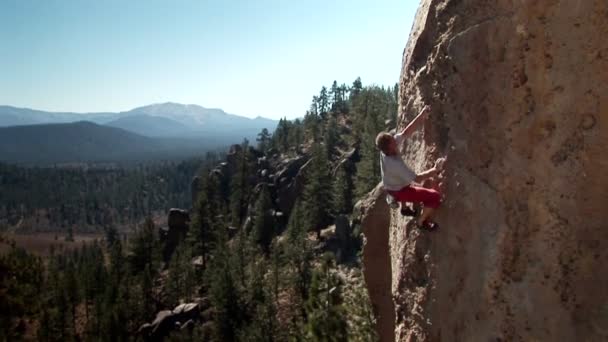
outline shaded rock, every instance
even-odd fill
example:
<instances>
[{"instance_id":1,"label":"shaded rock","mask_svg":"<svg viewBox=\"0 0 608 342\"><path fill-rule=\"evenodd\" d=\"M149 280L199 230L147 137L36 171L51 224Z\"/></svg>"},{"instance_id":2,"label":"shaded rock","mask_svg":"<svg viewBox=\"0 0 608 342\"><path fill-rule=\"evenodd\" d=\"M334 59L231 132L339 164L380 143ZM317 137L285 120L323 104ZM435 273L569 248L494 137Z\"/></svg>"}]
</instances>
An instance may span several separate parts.
<instances>
[{"instance_id":1,"label":"shaded rock","mask_svg":"<svg viewBox=\"0 0 608 342\"><path fill-rule=\"evenodd\" d=\"M392 297L392 275L389 239L389 228L391 221L390 210L384 198L385 195L380 183L368 196L357 203L355 207L358 211L353 214L359 216L363 230L364 239L363 246L363 272L376 320L376 329L380 341L385 342L395 341L395 307Z\"/></svg>"},{"instance_id":2,"label":"shaded rock","mask_svg":"<svg viewBox=\"0 0 608 342\"><path fill-rule=\"evenodd\" d=\"M182 322L189 320L198 320L200 316L200 308L198 303L186 303L178 305L173 311L173 314L176 320Z\"/></svg>"},{"instance_id":3,"label":"shaded rock","mask_svg":"<svg viewBox=\"0 0 608 342\"><path fill-rule=\"evenodd\" d=\"M137 332L137 334L144 337L148 337L149 336L151 332L153 327L152 324L148 323L145 323L141 325Z\"/></svg>"},{"instance_id":4,"label":"shaded rock","mask_svg":"<svg viewBox=\"0 0 608 342\"><path fill-rule=\"evenodd\" d=\"M154 340L159 339L163 337L168 335L175 325L176 320L174 315L171 310L164 310L157 313L155 320L151 324L151 331L149 337Z\"/></svg>"},{"instance_id":5,"label":"shaded rock","mask_svg":"<svg viewBox=\"0 0 608 342\"><path fill-rule=\"evenodd\" d=\"M276 200L278 208L288 217L295 203L295 200L301 195L303 190L307 171L311 161L305 157L300 157L301 161L299 163L305 160L307 161L298 168L297 173L293 174L293 170L288 174L293 175L289 181L278 182L277 189L277 200Z\"/></svg>"},{"instance_id":6,"label":"shaded rock","mask_svg":"<svg viewBox=\"0 0 608 342\"><path fill-rule=\"evenodd\" d=\"M185 238L190 220L188 211L181 209L173 208L169 210L168 219L168 227L163 227L159 228L159 238L163 245L163 260L168 261L179 242Z\"/></svg>"},{"instance_id":7,"label":"shaded rock","mask_svg":"<svg viewBox=\"0 0 608 342\"><path fill-rule=\"evenodd\" d=\"M280 181L276 185L284 185L285 182L290 182L298 173L303 165L307 162L309 158L305 156L300 156L285 160L282 164L282 166L275 176L275 179ZM283 180L283 183L280 182Z\"/></svg>"},{"instance_id":8,"label":"shaded rock","mask_svg":"<svg viewBox=\"0 0 608 342\"><path fill-rule=\"evenodd\" d=\"M190 220L189 214L187 210L175 208L170 208L168 216L168 225L170 229L184 230L188 230L188 224Z\"/></svg>"},{"instance_id":9,"label":"shaded rock","mask_svg":"<svg viewBox=\"0 0 608 342\"><path fill-rule=\"evenodd\" d=\"M191 319L181 325L180 329L183 330L192 330L194 328L195 324L195 322Z\"/></svg>"},{"instance_id":10,"label":"shaded rock","mask_svg":"<svg viewBox=\"0 0 608 342\"><path fill-rule=\"evenodd\" d=\"M204 266L204 260L203 256L196 256L191 260L191 264L196 268L203 268Z\"/></svg>"}]
</instances>

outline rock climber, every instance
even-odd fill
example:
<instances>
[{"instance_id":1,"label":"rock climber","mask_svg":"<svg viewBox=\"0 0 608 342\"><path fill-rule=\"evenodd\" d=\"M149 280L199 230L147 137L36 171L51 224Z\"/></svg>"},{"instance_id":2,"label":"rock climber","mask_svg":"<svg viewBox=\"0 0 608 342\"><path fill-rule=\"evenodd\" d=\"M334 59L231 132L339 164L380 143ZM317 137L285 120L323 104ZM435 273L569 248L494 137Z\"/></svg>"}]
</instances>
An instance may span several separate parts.
<instances>
[{"instance_id":1,"label":"rock climber","mask_svg":"<svg viewBox=\"0 0 608 342\"><path fill-rule=\"evenodd\" d=\"M435 230L439 228L438 224L431 220L431 216L435 210L441 204L441 196L438 191L414 185L415 183L420 184L425 180L437 175L443 162L441 158L436 161L434 167L417 174L409 167L404 162L399 153L406 137L412 134L424 121L430 112L430 106L425 106L422 110L400 133L393 135L387 132L382 132L377 135L376 140L376 144L380 151L380 162L383 187L397 202L401 203L401 214L409 216L415 216L415 212L407 207L406 202L422 202L423 206L422 212L416 222L419 228L429 230Z\"/></svg>"}]
</instances>

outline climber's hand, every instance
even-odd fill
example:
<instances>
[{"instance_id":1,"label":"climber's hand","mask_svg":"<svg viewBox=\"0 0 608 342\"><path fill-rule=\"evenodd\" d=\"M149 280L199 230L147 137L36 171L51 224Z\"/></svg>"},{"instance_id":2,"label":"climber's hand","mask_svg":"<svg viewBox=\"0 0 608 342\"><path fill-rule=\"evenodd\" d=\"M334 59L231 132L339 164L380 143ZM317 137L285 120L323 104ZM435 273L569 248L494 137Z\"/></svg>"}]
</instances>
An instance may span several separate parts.
<instances>
[{"instance_id":1,"label":"climber's hand","mask_svg":"<svg viewBox=\"0 0 608 342\"><path fill-rule=\"evenodd\" d=\"M443 169L444 165L446 159L444 158L438 158L435 162L433 168L439 171Z\"/></svg>"},{"instance_id":2,"label":"climber's hand","mask_svg":"<svg viewBox=\"0 0 608 342\"><path fill-rule=\"evenodd\" d=\"M427 119L431 111L431 107L429 105L425 105L421 111L420 116L421 114L423 119Z\"/></svg>"}]
</instances>

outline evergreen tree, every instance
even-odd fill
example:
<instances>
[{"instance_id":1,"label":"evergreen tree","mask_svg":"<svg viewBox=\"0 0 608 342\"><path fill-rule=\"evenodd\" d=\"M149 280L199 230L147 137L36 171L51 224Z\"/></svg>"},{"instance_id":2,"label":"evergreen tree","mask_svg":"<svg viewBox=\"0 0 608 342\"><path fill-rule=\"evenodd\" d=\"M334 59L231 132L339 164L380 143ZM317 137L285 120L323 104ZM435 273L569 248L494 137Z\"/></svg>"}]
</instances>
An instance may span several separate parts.
<instances>
[{"instance_id":1,"label":"evergreen tree","mask_svg":"<svg viewBox=\"0 0 608 342\"><path fill-rule=\"evenodd\" d=\"M187 239L192 248L192 252L194 256L202 256L203 268L206 267L207 262L212 243L213 232L212 231L213 221L210 201L208 197L209 189L209 177L202 177L201 191L194 206L194 213Z\"/></svg>"},{"instance_id":2,"label":"evergreen tree","mask_svg":"<svg viewBox=\"0 0 608 342\"><path fill-rule=\"evenodd\" d=\"M207 273L207 278L210 282L210 298L215 311L215 317L214 321L215 329L215 340L220 341L236 341L238 329L242 326L243 318L242 305L239 293L231 271L228 252L220 246L216 251Z\"/></svg>"},{"instance_id":3,"label":"evergreen tree","mask_svg":"<svg viewBox=\"0 0 608 342\"><path fill-rule=\"evenodd\" d=\"M337 214L347 214L351 212L353 207L353 194L352 192L353 188L352 179L351 175L347 173L344 166L339 166L336 172L336 175L334 179L333 194L334 192L334 207Z\"/></svg>"},{"instance_id":4,"label":"evergreen tree","mask_svg":"<svg viewBox=\"0 0 608 342\"><path fill-rule=\"evenodd\" d=\"M307 140L317 141L319 136L319 124L320 118L315 112L310 111L305 114L304 120L304 128Z\"/></svg>"},{"instance_id":5,"label":"evergreen tree","mask_svg":"<svg viewBox=\"0 0 608 342\"><path fill-rule=\"evenodd\" d=\"M330 101L328 91L327 89L324 85L321 89L319 96L319 113L322 119L325 120L327 116L327 114L330 108Z\"/></svg>"},{"instance_id":6,"label":"evergreen tree","mask_svg":"<svg viewBox=\"0 0 608 342\"><path fill-rule=\"evenodd\" d=\"M309 296L306 304L306 308L308 320L307 329L307 337L315 341L348 341L346 316L342 303L342 285L340 279L331 273L331 269L333 261L331 256L325 256L322 265L321 270L313 273Z\"/></svg>"},{"instance_id":7,"label":"evergreen tree","mask_svg":"<svg viewBox=\"0 0 608 342\"><path fill-rule=\"evenodd\" d=\"M263 128L261 132L257 134L259 135L258 136L256 140L258 143L258 148L261 152L265 153L270 146L271 140L271 135L269 132L267 128Z\"/></svg>"},{"instance_id":8,"label":"evergreen tree","mask_svg":"<svg viewBox=\"0 0 608 342\"><path fill-rule=\"evenodd\" d=\"M266 186L263 186L255 205L255 217L253 229L255 242L259 245L263 252L268 256L270 245L275 234L274 219L270 216L269 212L272 208L272 204L269 191Z\"/></svg>"},{"instance_id":9,"label":"evergreen tree","mask_svg":"<svg viewBox=\"0 0 608 342\"><path fill-rule=\"evenodd\" d=\"M231 180L230 189L231 193L230 200L232 219L232 224L237 227L240 227L245 217L247 210L247 206L249 198L250 188L249 178L251 170L250 163L250 157L248 141L245 139L241 145L242 147L239 155L237 169Z\"/></svg>"},{"instance_id":10,"label":"evergreen tree","mask_svg":"<svg viewBox=\"0 0 608 342\"><path fill-rule=\"evenodd\" d=\"M375 136L379 131L375 130L373 124L373 117L369 115L367 129L361 142L361 160L357 165L357 177L356 188L357 196L360 197L373 189L380 180L380 175L378 151L375 145Z\"/></svg>"},{"instance_id":11,"label":"evergreen tree","mask_svg":"<svg viewBox=\"0 0 608 342\"><path fill-rule=\"evenodd\" d=\"M331 179L327 157L327 152L324 145L316 143L313 147L313 153L310 168L307 172L307 180L304 191L305 207L308 219L308 227L315 230L317 234L317 238L320 238L320 233L324 223L328 222L333 211L332 204L332 192Z\"/></svg>"},{"instance_id":12,"label":"evergreen tree","mask_svg":"<svg viewBox=\"0 0 608 342\"><path fill-rule=\"evenodd\" d=\"M151 218L147 218L143 225L138 228L131 239L129 261L132 273L141 273L147 266L151 271L155 271L158 267L160 262L160 245L156 234L156 230L153 222Z\"/></svg>"},{"instance_id":13,"label":"evergreen tree","mask_svg":"<svg viewBox=\"0 0 608 342\"><path fill-rule=\"evenodd\" d=\"M290 145L295 147L297 152L300 150L300 146L303 142L304 136L304 129L303 124L300 119L296 119L293 123L292 128L289 135L289 143Z\"/></svg>"},{"instance_id":14,"label":"evergreen tree","mask_svg":"<svg viewBox=\"0 0 608 342\"><path fill-rule=\"evenodd\" d=\"M335 117L330 117L328 121L327 128L325 131L325 135L324 140L328 154L327 153L327 158L331 160L334 151L340 140L338 129L337 121Z\"/></svg>"},{"instance_id":15,"label":"evergreen tree","mask_svg":"<svg viewBox=\"0 0 608 342\"><path fill-rule=\"evenodd\" d=\"M277 149L282 152L288 152L290 146L289 145L290 126L289 121L285 118L281 118L275 130L272 141L273 141L273 146Z\"/></svg>"},{"instance_id":16,"label":"evergreen tree","mask_svg":"<svg viewBox=\"0 0 608 342\"><path fill-rule=\"evenodd\" d=\"M288 225L287 236L286 258L291 269L293 275L291 279L292 286L296 291L297 297L299 302L299 306L303 311L303 304L307 299L311 279L312 265L311 265L313 256L311 247L306 235L306 216L302 202L298 201L293 208Z\"/></svg>"},{"instance_id":17,"label":"evergreen tree","mask_svg":"<svg viewBox=\"0 0 608 342\"><path fill-rule=\"evenodd\" d=\"M195 284L194 271L191 262L192 256L191 252L186 243L181 243L176 248L169 265L168 290L170 305L173 306L179 304L181 300L189 301L192 297L192 292Z\"/></svg>"},{"instance_id":18,"label":"evergreen tree","mask_svg":"<svg viewBox=\"0 0 608 342\"><path fill-rule=\"evenodd\" d=\"M334 80L330 89L329 94L329 95L331 99L331 110L334 111L338 111L341 101L342 103L341 93L340 89L336 80Z\"/></svg>"}]
</instances>

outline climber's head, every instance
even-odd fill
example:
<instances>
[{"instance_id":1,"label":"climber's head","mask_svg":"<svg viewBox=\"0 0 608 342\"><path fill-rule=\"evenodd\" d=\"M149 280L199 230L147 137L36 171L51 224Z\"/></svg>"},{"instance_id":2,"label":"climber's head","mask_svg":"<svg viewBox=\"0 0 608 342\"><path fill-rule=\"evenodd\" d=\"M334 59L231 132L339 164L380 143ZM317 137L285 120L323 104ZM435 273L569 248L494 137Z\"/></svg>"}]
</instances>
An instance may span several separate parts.
<instances>
[{"instance_id":1,"label":"climber's head","mask_svg":"<svg viewBox=\"0 0 608 342\"><path fill-rule=\"evenodd\" d=\"M380 132L376 138L376 145L384 154L389 155L395 155L398 153L397 144L394 138L390 133L384 132Z\"/></svg>"}]
</instances>

